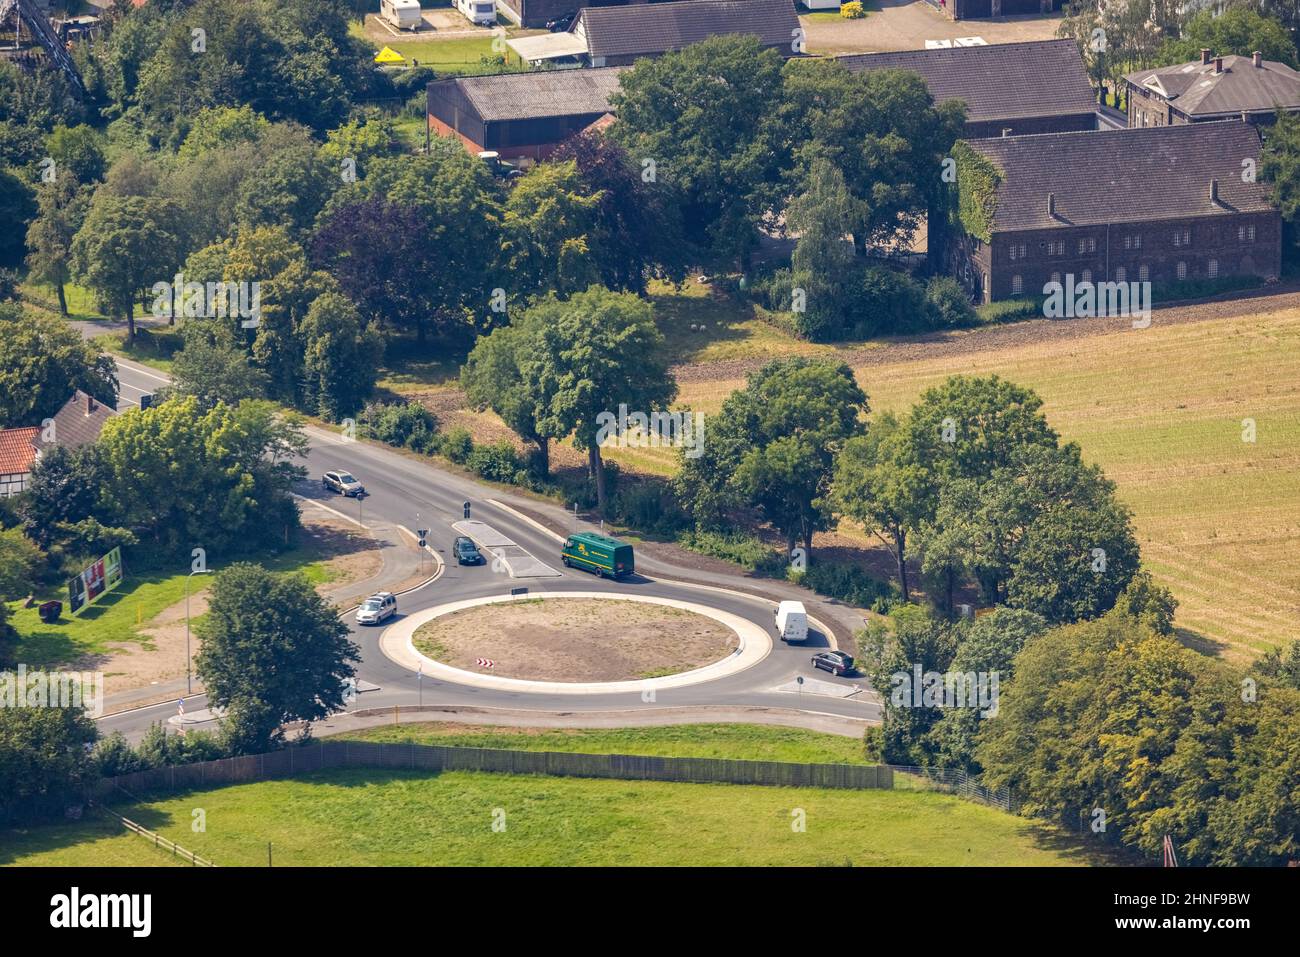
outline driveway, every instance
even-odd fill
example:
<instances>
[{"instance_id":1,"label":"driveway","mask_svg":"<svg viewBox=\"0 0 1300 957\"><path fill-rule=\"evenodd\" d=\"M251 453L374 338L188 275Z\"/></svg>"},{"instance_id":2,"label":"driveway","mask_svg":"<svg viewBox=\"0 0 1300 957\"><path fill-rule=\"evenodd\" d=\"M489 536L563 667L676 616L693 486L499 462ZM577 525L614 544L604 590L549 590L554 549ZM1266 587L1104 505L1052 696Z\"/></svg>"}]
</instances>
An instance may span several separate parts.
<instances>
[{"instance_id":1,"label":"driveway","mask_svg":"<svg viewBox=\"0 0 1300 957\"><path fill-rule=\"evenodd\" d=\"M853 20L800 16L800 22L806 32L809 53L832 54L925 49L925 41L980 36L990 44L1054 38L1063 18L1059 16L1028 16L999 18L995 20L966 20L954 22L926 3L918 0L877 0L878 9L873 9L865 19Z\"/></svg>"}]
</instances>

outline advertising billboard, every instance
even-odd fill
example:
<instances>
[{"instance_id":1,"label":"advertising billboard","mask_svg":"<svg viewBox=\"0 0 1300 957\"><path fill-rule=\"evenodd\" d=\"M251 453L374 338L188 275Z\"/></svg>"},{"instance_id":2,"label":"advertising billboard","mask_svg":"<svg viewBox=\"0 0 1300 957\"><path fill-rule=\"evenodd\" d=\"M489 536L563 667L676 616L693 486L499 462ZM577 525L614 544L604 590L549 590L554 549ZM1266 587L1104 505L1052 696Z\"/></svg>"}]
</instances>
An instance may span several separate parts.
<instances>
[{"instance_id":1,"label":"advertising billboard","mask_svg":"<svg viewBox=\"0 0 1300 957\"><path fill-rule=\"evenodd\" d=\"M92 563L77 576L68 581L69 613L74 615L97 600L118 585L122 579L120 547L115 548L100 559Z\"/></svg>"}]
</instances>

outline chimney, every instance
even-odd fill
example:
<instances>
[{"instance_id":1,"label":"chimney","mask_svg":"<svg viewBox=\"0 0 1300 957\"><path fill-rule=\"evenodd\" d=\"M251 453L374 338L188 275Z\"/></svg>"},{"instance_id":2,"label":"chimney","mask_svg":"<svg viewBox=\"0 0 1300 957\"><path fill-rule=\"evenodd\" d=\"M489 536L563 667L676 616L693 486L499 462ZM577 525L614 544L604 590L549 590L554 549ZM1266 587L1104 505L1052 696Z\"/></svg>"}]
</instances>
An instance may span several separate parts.
<instances>
[{"instance_id":1,"label":"chimney","mask_svg":"<svg viewBox=\"0 0 1300 957\"><path fill-rule=\"evenodd\" d=\"M1220 204L1219 197L1219 181L1213 177L1210 181L1209 197L1211 204L1216 206Z\"/></svg>"},{"instance_id":2,"label":"chimney","mask_svg":"<svg viewBox=\"0 0 1300 957\"><path fill-rule=\"evenodd\" d=\"M1056 198L1055 193L1049 192L1047 198L1047 211L1050 219L1056 219Z\"/></svg>"},{"instance_id":3,"label":"chimney","mask_svg":"<svg viewBox=\"0 0 1300 957\"><path fill-rule=\"evenodd\" d=\"M1005 138L1006 137L1010 136L1013 131L1013 128L1002 128L1001 132L1001 136Z\"/></svg>"},{"instance_id":4,"label":"chimney","mask_svg":"<svg viewBox=\"0 0 1300 957\"><path fill-rule=\"evenodd\" d=\"M86 395L86 415L88 416L94 413L96 409L96 404L94 399L90 395Z\"/></svg>"},{"instance_id":5,"label":"chimney","mask_svg":"<svg viewBox=\"0 0 1300 957\"><path fill-rule=\"evenodd\" d=\"M1211 52L1209 48L1201 48L1201 61L1202 65L1206 65L1210 64Z\"/></svg>"},{"instance_id":6,"label":"chimney","mask_svg":"<svg viewBox=\"0 0 1300 957\"><path fill-rule=\"evenodd\" d=\"M1214 59L1214 73L1217 75L1223 73L1223 56L1216 56Z\"/></svg>"},{"instance_id":7,"label":"chimney","mask_svg":"<svg viewBox=\"0 0 1300 957\"><path fill-rule=\"evenodd\" d=\"M1252 60L1254 68L1262 68L1263 64L1262 55L1262 51L1254 51L1252 54Z\"/></svg>"}]
</instances>

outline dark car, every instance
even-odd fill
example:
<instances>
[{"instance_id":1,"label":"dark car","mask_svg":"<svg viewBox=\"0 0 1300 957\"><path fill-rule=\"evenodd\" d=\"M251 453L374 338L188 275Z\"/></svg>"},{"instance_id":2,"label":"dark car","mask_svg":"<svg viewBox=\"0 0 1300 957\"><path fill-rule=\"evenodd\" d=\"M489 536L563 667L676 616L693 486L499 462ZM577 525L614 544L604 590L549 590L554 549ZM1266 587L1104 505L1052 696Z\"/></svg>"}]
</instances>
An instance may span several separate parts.
<instances>
[{"instance_id":1,"label":"dark car","mask_svg":"<svg viewBox=\"0 0 1300 957\"><path fill-rule=\"evenodd\" d=\"M828 651L819 653L811 658L812 667L828 670L831 674L842 676L854 671L854 661L853 657L845 653L837 651Z\"/></svg>"},{"instance_id":2,"label":"dark car","mask_svg":"<svg viewBox=\"0 0 1300 957\"><path fill-rule=\"evenodd\" d=\"M455 539L452 550L453 554L459 565L475 565L484 564L485 560L472 539L462 536Z\"/></svg>"}]
</instances>

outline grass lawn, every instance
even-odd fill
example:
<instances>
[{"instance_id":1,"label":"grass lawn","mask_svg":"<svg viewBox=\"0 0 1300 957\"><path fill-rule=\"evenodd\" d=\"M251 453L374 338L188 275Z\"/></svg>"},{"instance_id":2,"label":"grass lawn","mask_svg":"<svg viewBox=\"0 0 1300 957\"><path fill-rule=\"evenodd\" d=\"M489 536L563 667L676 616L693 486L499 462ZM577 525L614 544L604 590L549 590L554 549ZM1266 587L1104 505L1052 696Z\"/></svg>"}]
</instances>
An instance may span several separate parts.
<instances>
[{"instance_id":1,"label":"grass lawn","mask_svg":"<svg viewBox=\"0 0 1300 957\"><path fill-rule=\"evenodd\" d=\"M455 772L436 775L406 770L350 769L323 772L294 780L262 782L165 797L119 808L119 812L222 866L263 866L270 841L276 865L839 865L1057 865L1090 863L1086 853L1058 832L962 799L926 792L852 791L639 782ZM91 842L67 848L85 834L85 826L54 826L29 832L0 858L14 864L49 863L56 852L62 862L90 865L113 862L104 857L132 852ZM191 810L197 806L206 810L207 832L191 832ZM806 832L791 829L797 808L806 815ZM492 829L504 813L505 831Z\"/></svg>"},{"instance_id":2,"label":"grass lawn","mask_svg":"<svg viewBox=\"0 0 1300 957\"><path fill-rule=\"evenodd\" d=\"M41 623L36 608L24 609L21 601L9 602L12 623L20 637L16 656L29 667L69 664L84 655L108 653L114 644L149 641L140 632L162 611L184 600L188 564L183 572L173 573L170 569L133 571L128 562L123 584L76 616L68 615L66 589L55 588L37 596L39 600L54 598L65 601L65 611L58 623L50 624ZM328 582L331 573L315 547L301 547L276 555L249 557L274 571L301 571L314 585ZM197 594L207 584L199 578L191 583L191 595Z\"/></svg>"},{"instance_id":3,"label":"grass lawn","mask_svg":"<svg viewBox=\"0 0 1300 957\"><path fill-rule=\"evenodd\" d=\"M70 866L110 866L125 867L192 866L153 846L143 837L126 831L119 823L106 817L89 816L77 823L0 831L0 866L18 863L29 866L65 867Z\"/></svg>"},{"instance_id":4,"label":"grass lawn","mask_svg":"<svg viewBox=\"0 0 1300 957\"><path fill-rule=\"evenodd\" d=\"M940 358L861 367L857 373L875 411L907 409L925 389L953 374L998 374L1040 393L1049 422L1118 484L1120 497L1133 509L1144 561L1180 600L1177 622L1187 643L1237 660L1293 639L1300 610L1300 392L1300 312L1292 310L1161 327L1158 314L1152 327L1064 342L1018 345ZM679 401L711 414L743 380L721 378L683 383ZM634 449L638 459L660 459L657 468L672 467L670 449ZM1242 440L1244 419L1254 419L1257 436L1253 444ZM610 450L619 461L624 450Z\"/></svg>"},{"instance_id":5,"label":"grass lawn","mask_svg":"<svg viewBox=\"0 0 1300 957\"><path fill-rule=\"evenodd\" d=\"M866 764L862 739L790 727L737 724L694 724L637 728L528 728L469 725L453 722L433 722L374 728L342 736L354 740L389 743L395 742L540 751L680 757L695 757L811 763L841 763Z\"/></svg>"}]
</instances>

